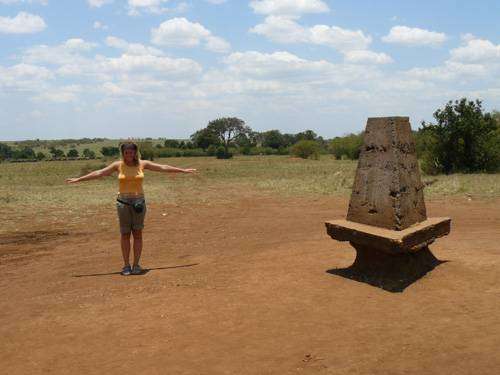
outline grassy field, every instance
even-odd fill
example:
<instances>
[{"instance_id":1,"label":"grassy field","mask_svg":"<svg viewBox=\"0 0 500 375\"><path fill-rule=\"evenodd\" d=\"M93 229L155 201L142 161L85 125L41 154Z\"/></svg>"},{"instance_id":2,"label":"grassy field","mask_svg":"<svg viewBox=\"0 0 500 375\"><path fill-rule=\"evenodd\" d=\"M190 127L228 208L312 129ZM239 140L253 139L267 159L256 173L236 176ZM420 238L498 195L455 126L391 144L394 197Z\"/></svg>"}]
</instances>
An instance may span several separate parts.
<instances>
[{"instance_id":1,"label":"grassy field","mask_svg":"<svg viewBox=\"0 0 500 375\"><path fill-rule=\"evenodd\" d=\"M226 161L207 157L158 159L157 162L199 169L199 174L195 176L163 174L146 171L145 188L149 203L184 204L202 204L229 203L237 198L277 194L284 196L320 196L329 195L349 197L356 166L356 161L340 161L328 156L322 157L319 161L298 159L285 156L245 156ZM30 216L41 224L70 216L90 215L97 210L114 205L113 198L117 191L116 176L74 185L65 185L64 178L82 175L86 171L99 168L105 165L102 160L91 161L77 161L0 164L0 203L4 212L8 213L8 225L4 225L3 230L18 228L23 218ZM423 176L424 181L430 182L425 191L427 197L464 196L471 198L500 197L500 174L481 174L444 176Z\"/></svg>"},{"instance_id":2,"label":"grassy field","mask_svg":"<svg viewBox=\"0 0 500 375\"><path fill-rule=\"evenodd\" d=\"M91 142L60 144L57 140L42 142L45 144L41 146L32 147L35 153L41 152L49 156L50 154L49 150L51 146L54 146L55 148L63 150L65 154L71 149L76 149L82 155L83 150L87 148L95 152L98 157L102 154L100 152L103 147L118 147L120 143L120 140L114 139L107 139L102 141ZM23 142L7 141L0 141L2 143L4 143L14 148L21 148L24 144ZM154 147L158 144L164 145L164 140L156 139L151 140L153 147Z\"/></svg>"}]
</instances>

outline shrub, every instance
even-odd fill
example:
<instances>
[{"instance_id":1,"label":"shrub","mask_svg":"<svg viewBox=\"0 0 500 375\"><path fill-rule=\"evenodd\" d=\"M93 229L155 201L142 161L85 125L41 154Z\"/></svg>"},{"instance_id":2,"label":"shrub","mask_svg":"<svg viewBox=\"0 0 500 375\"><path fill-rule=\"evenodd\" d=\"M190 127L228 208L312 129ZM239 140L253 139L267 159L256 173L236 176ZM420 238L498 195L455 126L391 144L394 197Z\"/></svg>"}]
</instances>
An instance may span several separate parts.
<instances>
[{"instance_id":1,"label":"shrub","mask_svg":"<svg viewBox=\"0 0 500 375\"><path fill-rule=\"evenodd\" d=\"M491 113L483 113L481 101L469 101L465 98L453 102L449 101L443 109L438 109L434 114L437 124L422 123L422 127L419 131L419 147L422 151L422 168L424 172L430 174L463 172L468 173L480 171L494 171L500 169L500 143L498 125Z\"/></svg>"},{"instance_id":2,"label":"shrub","mask_svg":"<svg viewBox=\"0 0 500 375\"><path fill-rule=\"evenodd\" d=\"M192 149L187 149L183 151L183 156L188 157L196 157L205 156L208 154L204 152L203 149L197 148L199 149L194 148Z\"/></svg>"},{"instance_id":3,"label":"shrub","mask_svg":"<svg viewBox=\"0 0 500 375\"><path fill-rule=\"evenodd\" d=\"M118 147L110 146L108 147L102 147L101 150L102 155L105 156L109 157L118 156L120 152L120 150Z\"/></svg>"},{"instance_id":4,"label":"shrub","mask_svg":"<svg viewBox=\"0 0 500 375\"><path fill-rule=\"evenodd\" d=\"M74 149L70 149L67 154L68 157L75 158L79 156L79 154L78 150L77 150L73 148Z\"/></svg>"},{"instance_id":5,"label":"shrub","mask_svg":"<svg viewBox=\"0 0 500 375\"><path fill-rule=\"evenodd\" d=\"M4 143L0 143L0 160L8 159L11 158L12 154L12 148L8 145Z\"/></svg>"},{"instance_id":6,"label":"shrub","mask_svg":"<svg viewBox=\"0 0 500 375\"><path fill-rule=\"evenodd\" d=\"M349 159L354 160L359 158L360 150L363 143L363 133L359 134L350 134L346 136L342 137L336 137L331 141L329 146L330 152L334 155L336 159Z\"/></svg>"},{"instance_id":7,"label":"shrub","mask_svg":"<svg viewBox=\"0 0 500 375\"><path fill-rule=\"evenodd\" d=\"M12 158L15 159L35 159L36 157L36 155L33 149L29 147L25 147L19 150L13 150L12 153Z\"/></svg>"},{"instance_id":8,"label":"shrub","mask_svg":"<svg viewBox=\"0 0 500 375\"><path fill-rule=\"evenodd\" d=\"M319 146L316 141L310 140L301 140L291 147L291 151L293 155L301 158L306 159L311 158L316 160L319 159Z\"/></svg>"},{"instance_id":9,"label":"shrub","mask_svg":"<svg viewBox=\"0 0 500 375\"><path fill-rule=\"evenodd\" d=\"M37 160L42 160L46 158L46 155L42 152L37 152L36 157Z\"/></svg>"},{"instance_id":10,"label":"shrub","mask_svg":"<svg viewBox=\"0 0 500 375\"><path fill-rule=\"evenodd\" d=\"M91 150L87 148L83 150L83 156L90 159L95 159L96 156L94 151Z\"/></svg>"},{"instance_id":11,"label":"shrub","mask_svg":"<svg viewBox=\"0 0 500 375\"><path fill-rule=\"evenodd\" d=\"M207 155L210 156L215 156L218 148L216 145L210 144L212 145L208 146L207 151Z\"/></svg>"},{"instance_id":12,"label":"shrub","mask_svg":"<svg viewBox=\"0 0 500 375\"><path fill-rule=\"evenodd\" d=\"M233 155L232 153L228 151L226 153L226 150L224 146L219 146L216 151L215 155L217 159L229 159L233 157Z\"/></svg>"},{"instance_id":13,"label":"shrub","mask_svg":"<svg viewBox=\"0 0 500 375\"><path fill-rule=\"evenodd\" d=\"M250 147L252 146L247 145L241 148L241 154L246 155L251 155L252 148Z\"/></svg>"}]
</instances>

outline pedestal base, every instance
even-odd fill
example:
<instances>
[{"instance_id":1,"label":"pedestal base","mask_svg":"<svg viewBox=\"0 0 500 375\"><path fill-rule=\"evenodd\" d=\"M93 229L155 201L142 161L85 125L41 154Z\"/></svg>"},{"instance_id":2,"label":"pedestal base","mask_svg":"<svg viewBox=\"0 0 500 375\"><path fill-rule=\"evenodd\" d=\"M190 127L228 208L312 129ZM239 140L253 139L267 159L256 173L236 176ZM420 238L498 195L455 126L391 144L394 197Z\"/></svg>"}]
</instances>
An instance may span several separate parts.
<instances>
[{"instance_id":1,"label":"pedestal base","mask_svg":"<svg viewBox=\"0 0 500 375\"><path fill-rule=\"evenodd\" d=\"M335 269L327 271L330 273L375 286L391 292L401 292L407 287L443 262L437 259L426 246L415 252L408 252L396 254L389 254L386 252L374 249L368 246L350 243L356 250L357 254L354 262L350 267L343 269Z\"/></svg>"}]
</instances>

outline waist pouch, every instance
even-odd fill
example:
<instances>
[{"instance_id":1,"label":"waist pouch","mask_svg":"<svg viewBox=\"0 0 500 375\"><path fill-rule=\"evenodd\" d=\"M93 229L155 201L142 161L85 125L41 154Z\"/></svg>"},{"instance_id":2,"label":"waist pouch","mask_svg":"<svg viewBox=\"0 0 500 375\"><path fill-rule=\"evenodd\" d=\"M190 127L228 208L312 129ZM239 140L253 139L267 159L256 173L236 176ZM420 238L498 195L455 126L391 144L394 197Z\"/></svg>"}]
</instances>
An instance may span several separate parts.
<instances>
[{"instance_id":1,"label":"waist pouch","mask_svg":"<svg viewBox=\"0 0 500 375\"><path fill-rule=\"evenodd\" d=\"M136 200L132 203L126 201L120 200L122 199L117 198L117 201L121 203L132 207L136 213L141 213L144 211L145 205L145 200L143 199L138 199Z\"/></svg>"}]
</instances>

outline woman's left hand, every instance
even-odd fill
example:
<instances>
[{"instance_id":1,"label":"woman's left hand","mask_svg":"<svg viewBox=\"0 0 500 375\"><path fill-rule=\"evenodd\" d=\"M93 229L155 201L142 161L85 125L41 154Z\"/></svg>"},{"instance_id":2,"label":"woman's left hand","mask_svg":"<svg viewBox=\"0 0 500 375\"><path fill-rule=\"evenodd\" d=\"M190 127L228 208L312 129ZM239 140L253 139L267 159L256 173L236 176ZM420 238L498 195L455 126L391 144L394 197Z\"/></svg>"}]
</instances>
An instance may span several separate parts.
<instances>
[{"instance_id":1,"label":"woman's left hand","mask_svg":"<svg viewBox=\"0 0 500 375\"><path fill-rule=\"evenodd\" d=\"M184 169L183 172L184 173L196 173L197 171L196 169L190 168L186 168L188 169Z\"/></svg>"}]
</instances>

